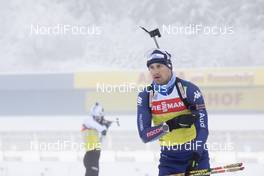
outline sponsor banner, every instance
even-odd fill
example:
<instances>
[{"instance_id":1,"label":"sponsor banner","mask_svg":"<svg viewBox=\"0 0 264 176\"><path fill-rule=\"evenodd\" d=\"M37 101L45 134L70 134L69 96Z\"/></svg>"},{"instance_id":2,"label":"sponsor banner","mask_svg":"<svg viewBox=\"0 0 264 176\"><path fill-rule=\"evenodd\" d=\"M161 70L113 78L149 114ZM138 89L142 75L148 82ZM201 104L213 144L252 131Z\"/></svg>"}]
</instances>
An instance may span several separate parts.
<instances>
[{"instance_id":1,"label":"sponsor banner","mask_svg":"<svg viewBox=\"0 0 264 176\"><path fill-rule=\"evenodd\" d=\"M257 68L219 68L197 69L176 69L176 75L183 79L189 80L201 87L220 87L237 86L241 87L252 86L264 86L264 67L259 67ZM151 78L148 72L134 71L98 71L96 72L79 72L74 74L74 87L80 89L97 89L101 87L120 87L133 86L131 87L146 85L151 82Z\"/></svg>"},{"instance_id":2,"label":"sponsor banner","mask_svg":"<svg viewBox=\"0 0 264 176\"><path fill-rule=\"evenodd\" d=\"M181 78L189 80L194 83L200 86L201 87L219 87L240 86L238 87L244 86L242 87L249 86L264 86L264 68L259 67L261 68L218 68L202 69L184 70L180 70L177 75Z\"/></svg>"},{"instance_id":3,"label":"sponsor banner","mask_svg":"<svg viewBox=\"0 0 264 176\"><path fill-rule=\"evenodd\" d=\"M146 74L146 73L135 71L103 71L101 72L83 72L75 73L74 80L74 86L75 88L86 89L99 89L103 87L119 87L133 85L139 85L140 83L145 84L147 79L145 78Z\"/></svg>"},{"instance_id":4,"label":"sponsor banner","mask_svg":"<svg viewBox=\"0 0 264 176\"><path fill-rule=\"evenodd\" d=\"M207 109L210 111L227 112L264 112L263 104L264 96L263 91L264 93L264 87L246 87L242 88L230 87L225 88L221 87L205 87L201 88L205 101ZM97 92L92 90L87 92L86 97L86 110L89 111L91 106L97 101L101 102L104 107L105 107L106 113L109 112L113 113L118 112L136 112L137 100L137 92L121 93L117 92L111 93L105 93Z\"/></svg>"},{"instance_id":5,"label":"sponsor banner","mask_svg":"<svg viewBox=\"0 0 264 176\"><path fill-rule=\"evenodd\" d=\"M130 112L135 111L137 106L137 94L136 92L126 93L120 93L116 92L110 93L104 93L92 91L88 91L86 94L86 96L85 107L87 111L90 111L91 106L94 105L95 102L100 102L104 108L106 113L111 112L111 113Z\"/></svg>"},{"instance_id":6,"label":"sponsor banner","mask_svg":"<svg viewBox=\"0 0 264 176\"><path fill-rule=\"evenodd\" d=\"M207 108L210 110L215 111L247 111L264 112L263 103L264 96L263 91L264 91L264 87L260 87L244 88L229 87L229 88L222 89L224 88L203 88L203 93Z\"/></svg>"}]
</instances>

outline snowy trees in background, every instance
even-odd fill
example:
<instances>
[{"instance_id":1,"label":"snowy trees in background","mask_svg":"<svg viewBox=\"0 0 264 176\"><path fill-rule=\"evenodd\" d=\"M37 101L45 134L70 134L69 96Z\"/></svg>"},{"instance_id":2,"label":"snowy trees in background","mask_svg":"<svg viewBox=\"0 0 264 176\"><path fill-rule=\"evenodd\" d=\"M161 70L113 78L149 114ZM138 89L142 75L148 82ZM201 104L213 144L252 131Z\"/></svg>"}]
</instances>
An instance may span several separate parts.
<instances>
[{"instance_id":1,"label":"snowy trees in background","mask_svg":"<svg viewBox=\"0 0 264 176\"><path fill-rule=\"evenodd\" d=\"M263 57L264 37L264 1L260 0L252 2L248 0L238 1L234 0L214 1L203 0L199 1L168 0L160 2L154 2L150 0L132 1L124 0L120 1L92 0L58 0L54 1L48 0L35 1L31 0L20 1L14 0L10 1L2 1L0 8L0 19L1 25L0 34L1 72L46 72L71 71L108 68L109 69L145 69L144 53L150 48L154 47L152 40L142 31L138 28L139 24L149 29L165 26L177 26L200 25L209 26L232 27L233 33L214 35L197 34L192 35L175 33L171 34L161 31L163 36L159 41L162 48L166 49L174 55L174 62L177 67L208 67L231 66L255 66L264 65ZM81 27L85 28L86 34L82 34L71 31L72 27L80 31ZM41 34L32 32L32 28L40 27L44 28ZM67 26L67 32L62 32ZM60 28L60 32L55 30Z\"/></svg>"}]
</instances>

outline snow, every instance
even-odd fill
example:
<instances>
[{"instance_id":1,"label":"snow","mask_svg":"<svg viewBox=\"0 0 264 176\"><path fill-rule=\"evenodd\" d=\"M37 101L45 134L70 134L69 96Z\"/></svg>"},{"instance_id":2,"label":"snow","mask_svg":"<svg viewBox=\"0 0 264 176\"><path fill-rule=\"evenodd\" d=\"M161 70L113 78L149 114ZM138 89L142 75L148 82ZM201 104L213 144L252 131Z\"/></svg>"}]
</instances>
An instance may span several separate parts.
<instances>
[{"instance_id":1,"label":"snow","mask_svg":"<svg viewBox=\"0 0 264 176\"><path fill-rule=\"evenodd\" d=\"M110 176L109 175L121 176L125 175L130 176L152 176L157 175L158 171L159 149L157 143L143 144L138 138L136 126L136 119L135 115L125 115L119 116L121 127L112 126L108 134L107 138L103 140L103 147L100 160L100 176ZM46 151L27 149L21 150L13 146L13 148L0 151L0 176L69 176L84 175L84 168L82 160L85 151L79 150ZM70 116L66 117L60 116L47 117L43 116L35 117L28 117L0 117L0 134L9 136L9 140L14 143L14 139L19 139L19 134L21 139L28 137L32 134L36 136L40 135L41 140L45 135L45 140L49 141L49 139L54 141L53 137L59 134L69 135L79 133L80 126L85 116ZM244 171L235 173L227 173L222 175L233 175L246 176L250 175L261 176L264 168L264 151L255 151L250 149L247 151L210 151L211 161L211 166L217 166L239 162L243 162L246 168ZM210 129L219 133L230 130L238 132L242 130L257 131L263 135L263 128L259 122L254 126L248 125L248 119L254 120L262 122L261 114L234 115L230 114L226 115L210 115ZM123 147L119 145L130 145L130 143L122 143L122 140L126 140L126 136L130 140L136 140L131 142L131 146ZM1 138L1 148L3 149L3 143L7 138L8 137ZM234 125L239 118L239 128ZM115 116L108 116L108 119L114 120ZM229 123L225 123L228 118ZM115 145L113 142L119 142ZM125 135L130 133L130 136Z\"/></svg>"},{"instance_id":2,"label":"snow","mask_svg":"<svg viewBox=\"0 0 264 176\"><path fill-rule=\"evenodd\" d=\"M88 118L88 114L87 116L28 116L23 116L15 117L17 116L0 117L0 131L61 131L75 131L81 128L80 126L85 118ZM233 130L237 131L242 130L242 131L249 130L264 130L263 121L264 123L263 114L250 114L209 114L209 128L213 130ZM121 125L120 127L111 129L111 130L116 131L137 131L136 120L136 114L131 115L113 116L107 116L107 119L115 121L116 117L118 117ZM254 124L250 124L248 120L251 120L254 119Z\"/></svg>"}]
</instances>

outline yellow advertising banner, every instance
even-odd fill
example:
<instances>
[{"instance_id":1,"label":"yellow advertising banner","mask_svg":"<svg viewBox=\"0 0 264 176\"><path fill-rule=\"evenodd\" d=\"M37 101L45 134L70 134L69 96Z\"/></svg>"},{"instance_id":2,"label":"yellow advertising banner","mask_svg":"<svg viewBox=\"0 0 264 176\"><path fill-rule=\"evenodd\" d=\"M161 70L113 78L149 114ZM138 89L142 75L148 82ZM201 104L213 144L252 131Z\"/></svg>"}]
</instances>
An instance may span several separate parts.
<instances>
[{"instance_id":1,"label":"yellow advertising banner","mask_svg":"<svg viewBox=\"0 0 264 176\"><path fill-rule=\"evenodd\" d=\"M264 112L263 99L264 101L264 87L246 88L239 88L231 87L227 88L217 87L213 88L210 87L206 88L201 88L205 100L206 106L209 111L226 112ZM86 108L88 111L93 103L97 101L101 102L105 108L107 112L136 112L136 104L137 92L121 93L117 92L109 93L105 93L93 91L88 91L86 95Z\"/></svg>"},{"instance_id":2,"label":"yellow advertising banner","mask_svg":"<svg viewBox=\"0 0 264 176\"><path fill-rule=\"evenodd\" d=\"M256 68L219 68L197 69L176 69L176 75L183 79L191 81L201 87L212 87L219 86L223 87L230 86L264 86L264 67L260 67ZM74 74L74 87L78 89L95 89L99 87L106 86L117 86L126 84L141 85L145 85L151 83L151 78L148 72L138 71L95 71L91 72L79 72Z\"/></svg>"},{"instance_id":3,"label":"yellow advertising banner","mask_svg":"<svg viewBox=\"0 0 264 176\"><path fill-rule=\"evenodd\" d=\"M203 93L206 104L208 110L217 111L221 112L222 111L235 111L248 112L246 111L255 112L264 112L263 101L264 97L263 90L264 92L264 87L254 87L250 88L250 87L241 88L231 87L224 88L220 87L222 88L203 88Z\"/></svg>"},{"instance_id":4,"label":"yellow advertising banner","mask_svg":"<svg viewBox=\"0 0 264 176\"><path fill-rule=\"evenodd\" d=\"M203 92L208 110L224 112L225 111L245 111L264 112L264 109L262 101L264 100L264 68L260 67L258 68L220 68L198 69L185 69L177 70L176 75L183 79L189 80L199 86ZM100 72L90 72L76 73L74 77L74 87L77 89L87 89L86 102L86 108L88 112L91 105L96 101L101 102L105 107L107 111L114 112L134 112L136 109L136 104L137 92L141 91L143 88L151 82L151 77L147 72L133 71L104 71Z\"/></svg>"},{"instance_id":5,"label":"yellow advertising banner","mask_svg":"<svg viewBox=\"0 0 264 176\"><path fill-rule=\"evenodd\" d=\"M111 93L104 93L92 91L88 91L86 95L86 110L89 111L94 102L100 102L100 104L102 104L106 112L116 113L125 112L133 112L136 110L137 102L137 94L136 92L124 93L119 93L115 92Z\"/></svg>"}]
</instances>

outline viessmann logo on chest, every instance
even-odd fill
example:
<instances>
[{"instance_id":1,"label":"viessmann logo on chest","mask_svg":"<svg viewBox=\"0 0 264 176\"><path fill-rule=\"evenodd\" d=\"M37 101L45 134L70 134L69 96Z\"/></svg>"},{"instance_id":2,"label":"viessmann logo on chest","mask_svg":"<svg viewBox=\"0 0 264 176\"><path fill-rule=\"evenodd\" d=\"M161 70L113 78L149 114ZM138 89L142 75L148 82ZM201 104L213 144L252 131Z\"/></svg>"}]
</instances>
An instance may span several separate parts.
<instances>
[{"instance_id":1,"label":"viessmann logo on chest","mask_svg":"<svg viewBox=\"0 0 264 176\"><path fill-rule=\"evenodd\" d=\"M160 114L168 112L175 112L185 110L186 108L184 104L180 98L171 98L173 99L169 99L157 101L153 101L152 103L152 107L151 109L153 114Z\"/></svg>"}]
</instances>

